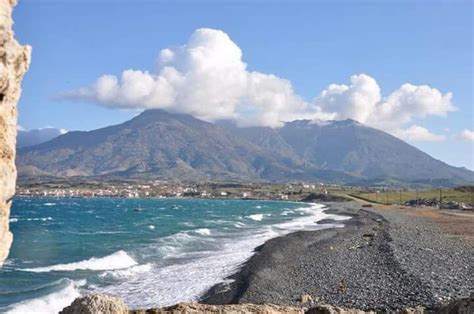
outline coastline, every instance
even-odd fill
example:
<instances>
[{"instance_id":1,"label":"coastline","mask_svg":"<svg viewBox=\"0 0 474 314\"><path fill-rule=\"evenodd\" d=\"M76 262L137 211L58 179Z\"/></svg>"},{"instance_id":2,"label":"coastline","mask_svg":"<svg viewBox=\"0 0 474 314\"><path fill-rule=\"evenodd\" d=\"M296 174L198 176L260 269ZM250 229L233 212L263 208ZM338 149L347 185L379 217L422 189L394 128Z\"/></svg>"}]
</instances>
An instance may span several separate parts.
<instances>
[{"instance_id":1,"label":"coastline","mask_svg":"<svg viewBox=\"0 0 474 314\"><path fill-rule=\"evenodd\" d=\"M253 253L254 249L273 237L291 232L296 229L313 229L314 221L323 218L334 218L329 215L323 215L321 206L313 210L314 205L287 201L254 202L240 201L218 202L211 205L205 201L176 203L173 199L142 203L143 212L137 213L131 210L137 206L136 200L110 202L101 200L78 202L74 200L40 198L35 201L16 202L14 214L15 220L13 225L19 230L24 226L63 224L69 220L80 221L87 221L87 229L81 228L80 233L93 238L103 239L103 250L91 246L92 250L78 258L72 257L60 258L33 266L27 265L12 266L19 276L30 277L28 273L21 270L32 270L40 272L45 284L54 283L54 289L37 296L20 300L27 304L41 300L56 299L59 292L67 292L67 303L71 303L78 293L85 294L99 292L122 296L129 306L133 308L171 305L184 300L196 300L208 289L236 271ZM174 213L178 217L176 221L181 227L169 231L164 239L158 243L168 251L162 251L172 257L168 259L170 267L164 263L155 267L155 261L161 260L140 258L140 251L116 240L127 236L128 228L99 229L95 226L106 220L127 221L132 230L136 230L133 237L144 237L156 241L157 232L147 226L153 223L152 218L158 216L166 217ZM181 250L181 243L216 244L195 259L197 254L191 253L185 263L178 264L173 261L173 250L176 246L177 256L184 262L186 247ZM184 210L186 204L191 204L198 212L212 208L221 208L221 214L216 210L212 215L197 219L190 209ZM86 279L67 283L68 285L56 284L56 271L71 270L71 275L63 272L65 278ZM89 282L107 282L103 289L98 291L89 288ZM114 215L106 216L107 208L115 208L120 204ZM29 212L31 218L24 217L18 211L21 208ZM4 305L12 309L21 302L15 301ZM65 233L71 232L74 238L76 228L71 224L71 230L63 229ZM131 293L129 287L142 287ZM220 236L218 241L212 240L215 235ZM165 232L157 225L158 231ZM190 225L191 220L197 224ZM25 292L29 288L25 285Z\"/></svg>"},{"instance_id":2,"label":"coastline","mask_svg":"<svg viewBox=\"0 0 474 314\"><path fill-rule=\"evenodd\" d=\"M351 216L350 220L344 222L345 228L334 228L312 231L300 231L272 239L256 249L254 254L242 267L240 271L228 278L233 283L216 285L202 297L201 302L207 304L234 304L238 303L273 304L301 307L311 305L300 301L303 295L309 295L314 303L323 303L346 308L356 308L362 310L390 311L421 306L435 310L455 299L466 298L474 288L471 271L474 260L474 248L470 242L459 238L454 238L429 219L413 216L398 210L371 208L362 209L359 202L321 202L328 207L326 213Z\"/></svg>"}]
</instances>

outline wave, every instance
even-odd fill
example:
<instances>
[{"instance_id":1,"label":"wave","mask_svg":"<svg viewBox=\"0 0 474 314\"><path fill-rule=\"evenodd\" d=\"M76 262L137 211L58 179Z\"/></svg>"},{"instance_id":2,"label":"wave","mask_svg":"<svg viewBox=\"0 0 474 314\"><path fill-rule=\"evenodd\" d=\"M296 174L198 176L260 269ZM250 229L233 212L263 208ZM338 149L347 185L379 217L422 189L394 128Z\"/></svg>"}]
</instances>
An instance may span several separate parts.
<instances>
[{"instance_id":1,"label":"wave","mask_svg":"<svg viewBox=\"0 0 474 314\"><path fill-rule=\"evenodd\" d=\"M23 271L36 272L66 271L85 270L111 270L127 268L137 265L137 262L124 251L120 250L110 255L100 258L94 257L83 261L64 264L61 264L44 267L33 268L19 269Z\"/></svg>"},{"instance_id":2,"label":"wave","mask_svg":"<svg viewBox=\"0 0 474 314\"><path fill-rule=\"evenodd\" d=\"M192 241L196 239L196 236L192 235L189 234L189 231L180 231L180 232L164 237L158 241L167 244L183 244Z\"/></svg>"},{"instance_id":3,"label":"wave","mask_svg":"<svg viewBox=\"0 0 474 314\"><path fill-rule=\"evenodd\" d=\"M51 221L54 219L51 217L41 217L39 218L30 218L24 219L27 221Z\"/></svg>"},{"instance_id":4,"label":"wave","mask_svg":"<svg viewBox=\"0 0 474 314\"><path fill-rule=\"evenodd\" d=\"M195 233L202 235L210 235L211 233L210 229L206 228L202 228L194 230Z\"/></svg>"},{"instance_id":5,"label":"wave","mask_svg":"<svg viewBox=\"0 0 474 314\"><path fill-rule=\"evenodd\" d=\"M119 280L125 280L135 276L139 274L146 273L152 270L153 266L153 265L149 263L147 264L140 265L129 267L131 268L109 271L107 271L99 275L99 277L104 279Z\"/></svg>"},{"instance_id":6,"label":"wave","mask_svg":"<svg viewBox=\"0 0 474 314\"><path fill-rule=\"evenodd\" d=\"M55 203L51 203L47 202L49 203L45 203L42 205L47 206L54 206L57 204Z\"/></svg>"},{"instance_id":7,"label":"wave","mask_svg":"<svg viewBox=\"0 0 474 314\"><path fill-rule=\"evenodd\" d=\"M32 313L34 308L34 313L43 313L48 314L53 313L57 313L67 306L71 304L73 300L81 296L79 291L77 288L83 283L76 283L68 279L63 279L57 283L60 288L54 292L41 297L27 300L12 305L8 308L6 313L11 314L17 314Z\"/></svg>"},{"instance_id":8,"label":"wave","mask_svg":"<svg viewBox=\"0 0 474 314\"><path fill-rule=\"evenodd\" d=\"M256 221L262 221L263 217L263 214L253 214L248 216L247 217L249 218Z\"/></svg>"}]
</instances>

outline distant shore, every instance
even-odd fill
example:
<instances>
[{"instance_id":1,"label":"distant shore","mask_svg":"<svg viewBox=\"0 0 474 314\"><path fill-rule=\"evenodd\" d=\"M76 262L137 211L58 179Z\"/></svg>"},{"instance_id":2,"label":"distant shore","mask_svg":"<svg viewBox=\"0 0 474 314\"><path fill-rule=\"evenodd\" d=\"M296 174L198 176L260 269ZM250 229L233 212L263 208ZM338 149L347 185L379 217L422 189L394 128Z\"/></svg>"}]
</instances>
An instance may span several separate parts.
<instances>
[{"instance_id":1,"label":"distant shore","mask_svg":"<svg viewBox=\"0 0 474 314\"><path fill-rule=\"evenodd\" d=\"M363 310L390 310L421 306L430 309L435 309L455 299L466 297L474 290L474 280L471 269L474 264L474 247L469 228L474 221L474 216L454 217L446 216L443 225L424 210L413 209L405 211L390 207L361 209L360 203L352 201L325 203L329 206L328 213L353 216L344 228L336 228L314 231L301 231L270 240L256 250L256 254L234 275L230 277L234 283L218 285L209 290L200 302L212 304L251 303L268 303L297 306L311 306L307 302L303 303L301 299L303 295L309 295L313 303L324 303L347 308L355 308ZM456 235L447 228L450 222L465 231Z\"/></svg>"}]
</instances>

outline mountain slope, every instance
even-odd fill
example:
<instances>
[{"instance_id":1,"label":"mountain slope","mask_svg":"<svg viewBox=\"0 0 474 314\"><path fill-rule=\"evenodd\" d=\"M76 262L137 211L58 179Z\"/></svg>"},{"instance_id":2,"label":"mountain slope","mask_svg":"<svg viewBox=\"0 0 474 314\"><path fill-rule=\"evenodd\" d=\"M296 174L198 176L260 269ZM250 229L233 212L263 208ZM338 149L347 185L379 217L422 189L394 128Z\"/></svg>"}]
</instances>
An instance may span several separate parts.
<instances>
[{"instance_id":1,"label":"mountain slope","mask_svg":"<svg viewBox=\"0 0 474 314\"><path fill-rule=\"evenodd\" d=\"M280 129L279 133L294 149L304 159L323 169L329 169L343 172L372 181L376 180L381 181L390 179L405 182L432 183L440 183L444 180L464 182L474 179L473 173L465 169L453 167L433 158L414 147L397 138L379 130L365 126L352 120L312 123L305 121L299 121L287 123L284 128Z\"/></svg>"},{"instance_id":2,"label":"mountain slope","mask_svg":"<svg viewBox=\"0 0 474 314\"><path fill-rule=\"evenodd\" d=\"M301 180L314 181L318 180L341 183L351 183L398 182L448 185L474 182L473 172L462 168L455 168L433 158L401 140L381 131L367 127L352 120L316 122L302 120L286 123L283 128L275 129L261 127L238 128L231 123L220 122L216 125L199 120L189 115L169 113L161 110L147 110L138 116L122 124L87 132L70 132L43 144L18 150L18 161L21 176L118 176L130 178L150 178L192 180L238 180L253 181L257 180L280 181Z\"/></svg>"},{"instance_id":3,"label":"mountain slope","mask_svg":"<svg viewBox=\"0 0 474 314\"><path fill-rule=\"evenodd\" d=\"M298 165L283 162L284 157L269 154L253 144L229 134L219 127L184 114L173 114L160 110L147 110L138 116L122 124L87 132L70 132L51 141L40 145L19 150L18 163L21 169L30 166L56 176L92 176L111 175L129 177L154 178L166 178L188 180L197 180L219 178L228 180L232 179L255 180L261 177L271 177L274 172L289 173L296 171L291 168Z\"/></svg>"}]
</instances>

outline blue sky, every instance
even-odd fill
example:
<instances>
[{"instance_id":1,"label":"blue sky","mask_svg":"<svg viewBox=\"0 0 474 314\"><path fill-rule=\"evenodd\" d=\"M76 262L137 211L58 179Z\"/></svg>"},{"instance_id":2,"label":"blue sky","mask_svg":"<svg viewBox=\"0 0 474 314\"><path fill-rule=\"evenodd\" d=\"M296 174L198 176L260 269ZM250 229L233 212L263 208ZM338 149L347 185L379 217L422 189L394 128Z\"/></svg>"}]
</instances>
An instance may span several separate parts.
<instances>
[{"instance_id":1,"label":"blue sky","mask_svg":"<svg viewBox=\"0 0 474 314\"><path fill-rule=\"evenodd\" d=\"M375 1L315 1L311 2L277 1L240 2L194 1L50 1L20 0L14 14L16 35L20 43L33 46L32 64L24 80L19 122L22 127L32 129L49 126L71 130L89 130L125 121L141 110L132 94L129 102L116 106L118 94L105 101L99 97L100 91L93 87L95 81L106 73L121 77L123 71L129 69L148 71L157 75L161 68L157 61L161 50L169 47L176 57L182 51L182 60L173 60L170 65L185 74L201 68L201 64L187 65L185 57L192 52L180 48L183 44L190 48L192 37L210 49L217 43L221 50L211 51L210 57L223 53L235 64L235 75L254 76L253 72L262 73L269 86L287 88L286 82L290 82L292 89L286 91L287 100L273 117L278 121L283 116L289 117L293 107L297 117L309 114L322 118L310 111L316 106L336 118L363 117L363 122L404 138L412 144L435 157L451 164L474 169L474 150L472 138L473 123L473 4L469 1L389 1L381 5ZM395 92L391 105L405 111L392 118L375 110L355 113L353 109L364 110L350 92L368 92L368 98L380 86L381 101L374 101L374 108L381 105ZM174 86L173 91L181 96L165 104L180 111L190 112L208 120L217 118L209 110L222 104L209 95L208 111L199 111L192 105L181 104L184 100L205 101L186 89ZM249 110L249 104L223 102L225 114L238 115ZM251 117L243 116L242 121L275 125L273 121L256 113ZM439 105L426 105L426 97L437 96L437 90L442 97L452 92L452 98L438 99ZM406 83L430 86L418 93L410 88L401 88ZM241 73L238 53L233 50L233 44L241 50L246 69ZM320 95L323 90L336 94L336 104ZM235 92L251 103L253 98L239 87ZM228 37L216 32L198 33L200 27L223 31ZM273 105L261 104L260 110L252 107L251 111L274 110ZM144 98L153 106L165 106L160 101ZM224 75L225 89L233 89L232 83ZM68 97L56 97L66 91L73 91ZM328 88L331 83L339 86L335 92ZM87 91L87 97L78 92L81 87ZM125 89L125 83L119 80L119 89ZM413 94L420 99L410 103ZM354 80L351 84L351 76L361 74ZM255 89L265 89L259 84Z\"/></svg>"}]
</instances>

